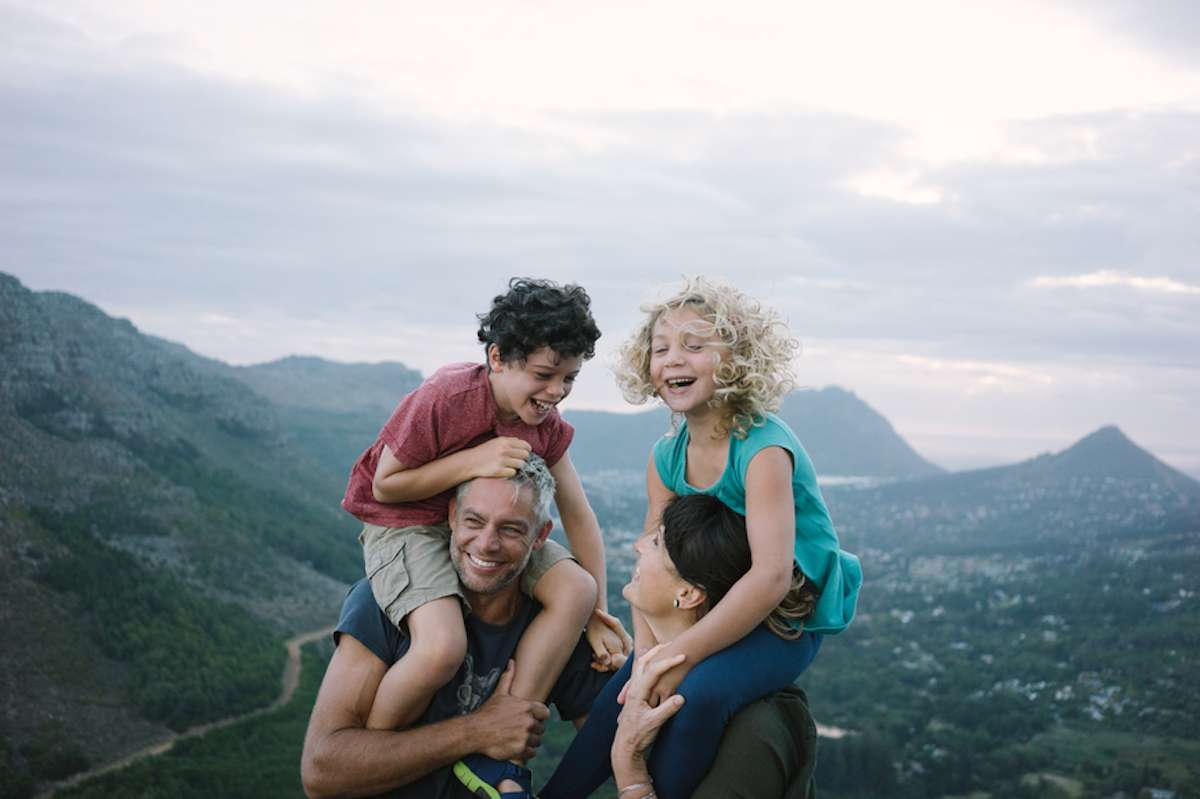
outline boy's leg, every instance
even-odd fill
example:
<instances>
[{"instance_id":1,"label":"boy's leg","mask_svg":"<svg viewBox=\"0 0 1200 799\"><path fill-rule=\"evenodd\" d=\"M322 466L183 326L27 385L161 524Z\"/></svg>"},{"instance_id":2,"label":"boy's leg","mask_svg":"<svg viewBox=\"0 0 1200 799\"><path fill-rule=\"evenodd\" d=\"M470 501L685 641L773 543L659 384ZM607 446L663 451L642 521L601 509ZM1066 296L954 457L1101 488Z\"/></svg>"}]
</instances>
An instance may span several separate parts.
<instances>
[{"instance_id":1,"label":"boy's leg","mask_svg":"<svg viewBox=\"0 0 1200 799\"><path fill-rule=\"evenodd\" d=\"M394 728L410 725L419 718L438 689L450 681L461 666L466 654L466 634L463 618L462 589L449 557L449 529L446 525L388 528L366 525L361 536L368 576L375 599L390 621L406 633L411 645L402 657L389 669L376 694L368 722L370 728Z\"/></svg>"},{"instance_id":2,"label":"boy's leg","mask_svg":"<svg viewBox=\"0 0 1200 799\"><path fill-rule=\"evenodd\" d=\"M634 659L631 655L606 685L596 699L581 730L576 735L555 772L541 793L542 799L574 799L587 796L612 775L610 753L617 728L617 721L621 708L617 701L618 695L630 677Z\"/></svg>"},{"instance_id":3,"label":"boy's leg","mask_svg":"<svg viewBox=\"0 0 1200 799\"><path fill-rule=\"evenodd\" d=\"M461 605L457 597L450 596L436 599L411 611L405 620L409 631L410 646L403 656L388 669L376 693L367 722L368 729L399 729L411 726L425 711L437 690L452 680L465 659L467 644Z\"/></svg>"},{"instance_id":4,"label":"boy's leg","mask_svg":"<svg viewBox=\"0 0 1200 799\"><path fill-rule=\"evenodd\" d=\"M530 593L543 607L522 635L515 653L516 671L512 686L512 694L521 698L545 703L554 685L578 643L580 635L595 606L597 588L594 579L558 544L548 541L532 557L522 580L522 589ZM510 780L505 780L495 786L501 792L518 790L521 786Z\"/></svg>"},{"instance_id":5,"label":"boy's leg","mask_svg":"<svg viewBox=\"0 0 1200 799\"><path fill-rule=\"evenodd\" d=\"M679 712L663 726L649 759L650 773L654 776L656 794L663 799L689 798L702 780L714 758L726 725L736 712L754 700L787 686L810 664L819 649L821 635L805 632L800 638L789 641L775 635L763 624L742 640L702 661L688 673L677 691L687 699Z\"/></svg>"},{"instance_id":6,"label":"boy's leg","mask_svg":"<svg viewBox=\"0 0 1200 799\"><path fill-rule=\"evenodd\" d=\"M575 648L595 606L597 588L594 579L556 543L547 542L531 562L526 572L532 572L528 586L524 579L522 585L543 607L522 635L515 654L516 670L512 686L513 695L526 699L545 703L553 687ZM545 551L553 545L560 551Z\"/></svg>"}]
</instances>

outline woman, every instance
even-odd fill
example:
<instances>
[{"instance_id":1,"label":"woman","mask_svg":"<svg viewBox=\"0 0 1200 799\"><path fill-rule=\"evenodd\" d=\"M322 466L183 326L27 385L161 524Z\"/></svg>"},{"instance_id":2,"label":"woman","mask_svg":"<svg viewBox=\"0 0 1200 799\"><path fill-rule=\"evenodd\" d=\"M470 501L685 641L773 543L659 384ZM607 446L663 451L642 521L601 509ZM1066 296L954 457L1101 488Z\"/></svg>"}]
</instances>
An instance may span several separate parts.
<instances>
[{"instance_id":1,"label":"woman","mask_svg":"<svg viewBox=\"0 0 1200 799\"><path fill-rule=\"evenodd\" d=\"M656 795L662 799L690 796L711 762L717 746L697 752L696 743L716 725L722 727L737 710L757 697L694 697L689 695L687 678L678 693L651 712L645 699L657 676L681 662L677 656L665 664L652 661L657 650L651 650L638 659L638 680L630 682L622 720L618 724L618 694L634 666L631 658L596 701L589 718L541 795L545 799L578 799L589 794L614 773L622 799L641 799ZM744 518L713 497L696 493L675 498L665 509L660 530L639 540L635 546L638 558L634 574L622 592L630 605L640 611L660 644L668 643L697 622L752 565ZM779 648L783 654L810 662L820 645L820 635L801 631L800 622L811 614L817 597L798 568L794 568L792 588L764 625L750 634L764 638L757 645ZM697 665L688 676L713 681L704 669L762 669L757 660L739 658L737 645ZM635 753L648 747L649 730L678 712L679 716L665 724L648 759Z\"/></svg>"}]
</instances>

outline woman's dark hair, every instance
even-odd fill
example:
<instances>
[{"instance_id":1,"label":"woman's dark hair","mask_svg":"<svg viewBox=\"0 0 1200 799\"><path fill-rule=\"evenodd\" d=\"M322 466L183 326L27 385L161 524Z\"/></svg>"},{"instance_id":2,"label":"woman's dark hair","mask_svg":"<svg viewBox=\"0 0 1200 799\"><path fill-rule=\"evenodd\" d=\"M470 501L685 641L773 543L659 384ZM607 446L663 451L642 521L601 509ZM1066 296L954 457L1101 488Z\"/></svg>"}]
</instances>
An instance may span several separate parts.
<instances>
[{"instance_id":1,"label":"woman's dark hair","mask_svg":"<svg viewBox=\"0 0 1200 799\"><path fill-rule=\"evenodd\" d=\"M584 289L574 284L560 285L552 281L526 278L511 278L507 293L495 296L490 311L477 317L480 323L477 339L487 347L496 344L502 361L525 360L532 352L547 346L560 356L590 359L594 354L595 344L601 334L590 312L590 297Z\"/></svg>"},{"instance_id":2,"label":"woman's dark hair","mask_svg":"<svg viewBox=\"0 0 1200 799\"><path fill-rule=\"evenodd\" d=\"M752 558L744 518L713 496L696 494L676 497L667 506L662 516L664 544L680 578L706 591L710 609L718 603L728 591L751 568ZM797 638L802 632L802 621L812 614L817 597L816 591L797 565L793 564L792 582L787 595L766 620L772 631L783 638Z\"/></svg>"}]
</instances>

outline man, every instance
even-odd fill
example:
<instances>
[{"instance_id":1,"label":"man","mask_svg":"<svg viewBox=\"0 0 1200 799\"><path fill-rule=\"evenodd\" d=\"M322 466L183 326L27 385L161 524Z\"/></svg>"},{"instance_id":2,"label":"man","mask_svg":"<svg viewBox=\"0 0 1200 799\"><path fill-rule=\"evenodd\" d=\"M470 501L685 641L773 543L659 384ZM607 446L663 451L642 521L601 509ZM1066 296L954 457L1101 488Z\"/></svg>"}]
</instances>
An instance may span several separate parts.
<instances>
[{"instance_id":1,"label":"man","mask_svg":"<svg viewBox=\"0 0 1200 799\"><path fill-rule=\"evenodd\" d=\"M308 727L302 761L302 781L309 796L358 796L443 797L471 796L451 771L455 763L476 752L498 762L529 759L536 750L549 713L545 705L520 699L509 693L515 668L510 660L522 633L538 611L537 604L519 591L519 578L534 551L543 546L552 527L549 510L555 483L542 459L533 455L511 479L478 478L460 486L450 508L450 555L472 609L467 618L468 654L456 677L439 691L415 727L402 730L367 729L374 694L388 668L407 651L407 640L379 609L365 580L351 588L335 632L336 648L325 675ZM564 719L572 720L585 714L609 675L591 669L591 648L582 640L549 695Z\"/></svg>"}]
</instances>

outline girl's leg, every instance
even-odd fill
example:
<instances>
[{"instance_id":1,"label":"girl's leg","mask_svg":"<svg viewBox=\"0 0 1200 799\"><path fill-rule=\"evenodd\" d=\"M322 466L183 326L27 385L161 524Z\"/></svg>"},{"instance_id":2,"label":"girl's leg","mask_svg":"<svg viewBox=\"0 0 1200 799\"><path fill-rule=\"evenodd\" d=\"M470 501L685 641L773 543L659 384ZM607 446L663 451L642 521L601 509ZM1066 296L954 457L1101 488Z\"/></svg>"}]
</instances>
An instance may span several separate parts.
<instances>
[{"instance_id":1,"label":"girl's leg","mask_svg":"<svg viewBox=\"0 0 1200 799\"><path fill-rule=\"evenodd\" d=\"M610 749L616 733L618 717L621 707L616 700L622 688L630 677L634 658L630 656L621 668L608 682L595 701L584 725L577 734L561 761L559 766L541 793L542 799L579 799L587 796L611 776Z\"/></svg>"},{"instance_id":2,"label":"girl's leg","mask_svg":"<svg viewBox=\"0 0 1200 799\"><path fill-rule=\"evenodd\" d=\"M707 658L690 671L678 689L686 700L680 711L664 725L649 759L649 768L654 780L656 794L662 799L688 799L698 786L713 761L726 725L736 712L754 700L787 686L809 665L819 649L821 635L805 632L800 638L790 641L779 638L762 625L739 642Z\"/></svg>"}]
</instances>

